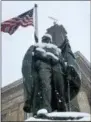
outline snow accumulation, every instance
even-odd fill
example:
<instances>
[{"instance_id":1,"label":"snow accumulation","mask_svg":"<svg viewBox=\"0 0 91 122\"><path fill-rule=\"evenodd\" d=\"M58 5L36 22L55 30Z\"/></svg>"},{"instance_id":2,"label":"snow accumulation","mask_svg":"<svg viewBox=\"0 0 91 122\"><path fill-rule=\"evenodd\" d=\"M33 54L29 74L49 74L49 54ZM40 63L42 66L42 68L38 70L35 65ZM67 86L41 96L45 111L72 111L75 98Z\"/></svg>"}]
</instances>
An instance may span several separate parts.
<instances>
[{"instance_id":1,"label":"snow accumulation","mask_svg":"<svg viewBox=\"0 0 91 122\"><path fill-rule=\"evenodd\" d=\"M46 53L46 52L43 48L37 47L36 50L38 50L38 51Z\"/></svg>"},{"instance_id":2,"label":"snow accumulation","mask_svg":"<svg viewBox=\"0 0 91 122\"><path fill-rule=\"evenodd\" d=\"M42 53L46 55L44 56L53 56L51 57L57 60L58 60L58 57L54 55L54 54L50 52L46 52L43 48L37 47L36 50L42 52L44 52Z\"/></svg>"},{"instance_id":3,"label":"snow accumulation","mask_svg":"<svg viewBox=\"0 0 91 122\"><path fill-rule=\"evenodd\" d=\"M33 46L44 48L46 47L47 48L52 48L56 50L57 52L61 53L61 49L60 49L55 45L51 43L37 43Z\"/></svg>"},{"instance_id":4,"label":"snow accumulation","mask_svg":"<svg viewBox=\"0 0 91 122\"><path fill-rule=\"evenodd\" d=\"M74 118L78 117L82 117L83 118L76 120L78 119L70 120L71 119L66 120L66 121L91 121L91 115L87 113L75 112L51 112L53 113L48 113L47 116L52 117L74 117ZM39 119L32 117L31 117L26 120L24 121L56 121L54 120L44 119ZM65 121L65 120L56 120L57 121Z\"/></svg>"},{"instance_id":5,"label":"snow accumulation","mask_svg":"<svg viewBox=\"0 0 91 122\"><path fill-rule=\"evenodd\" d=\"M54 59L58 60L58 57L53 54L49 52L47 52L47 55L49 55L53 57Z\"/></svg>"},{"instance_id":6,"label":"snow accumulation","mask_svg":"<svg viewBox=\"0 0 91 122\"><path fill-rule=\"evenodd\" d=\"M37 116L38 115L42 113L43 114L47 114L49 112L45 109L41 109L37 112Z\"/></svg>"}]
</instances>

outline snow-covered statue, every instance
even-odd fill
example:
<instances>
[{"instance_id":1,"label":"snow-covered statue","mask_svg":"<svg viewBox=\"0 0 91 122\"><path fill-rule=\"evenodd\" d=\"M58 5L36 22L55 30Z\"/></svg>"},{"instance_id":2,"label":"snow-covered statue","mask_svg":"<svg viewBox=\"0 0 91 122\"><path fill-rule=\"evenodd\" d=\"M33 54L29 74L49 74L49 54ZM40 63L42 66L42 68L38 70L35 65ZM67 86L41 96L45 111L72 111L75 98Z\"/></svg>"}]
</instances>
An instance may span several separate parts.
<instances>
[{"instance_id":1,"label":"snow-covered statue","mask_svg":"<svg viewBox=\"0 0 91 122\"><path fill-rule=\"evenodd\" d=\"M36 115L39 109L39 114L42 109L43 109L47 112L51 112L54 110L62 111L66 111L67 109L65 98L64 89L64 85L63 70L62 72L63 66L63 61L61 55L61 51L56 45L52 44L52 38L49 34L45 34L42 38L42 43L34 45L34 48L32 52L32 70L31 75L30 72L27 74L25 68L30 68L31 66L28 65L28 61L26 65L24 61L25 66L22 68L24 69L23 72L25 81L24 82L25 89L26 91L29 90L28 92L31 93L27 95L27 99L25 103L24 109L27 113L28 112L32 111L28 109L31 109L30 106L32 106L32 109L33 114ZM32 77L32 82L30 80ZM26 72L26 77L25 75ZM31 97L33 98L28 98ZM30 81L31 83L29 83Z\"/></svg>"},{"instance_id":2,"label":"snow-covered statue","mask_svg":"<svg viewBox=\"0 0 91 122\"><path fill-rule=\"evenodd\" d=\"M28 113L33 113L33 115L38 115L38 116L44 113L44 114L49 113L56 110L61 112L66 111L68 110L67 105L67 104L69 101L69 97L70 95L70 100L74 98L78 92L79 91L81 82L80 77L80 73L78 65L77 65L75 57L71 50L71 48L68 40L67 37L62 35L62 42L58 45L55 43L54 43L52 34L50 34L46 33L42 38L42 42L31 46L26 53L23 60L22 69L23 78L25 103L24 104L24 111ZM68 87L70 87L70 92L68 95ZM68 80L70 83L70 85L68 85Z\"/></svg>"}]
</instances>

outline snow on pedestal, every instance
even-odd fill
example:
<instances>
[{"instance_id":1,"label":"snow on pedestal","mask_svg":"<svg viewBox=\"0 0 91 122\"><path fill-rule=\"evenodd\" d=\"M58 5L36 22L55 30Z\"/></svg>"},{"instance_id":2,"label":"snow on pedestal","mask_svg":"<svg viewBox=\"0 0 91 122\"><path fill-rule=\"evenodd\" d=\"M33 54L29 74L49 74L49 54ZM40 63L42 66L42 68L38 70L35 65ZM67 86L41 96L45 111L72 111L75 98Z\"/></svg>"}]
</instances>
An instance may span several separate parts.
<instances>
[{"instance_id":1,"label":"snow on pedestal","mask_svg":"<svg viewBox=\"0 0 91 122\"><path fill-rule=\"evenodd\" d=\"M67 121L91 121L91 115L87 113L77 112L53 112L51 113L45 114L49 117L57 117L55 118L60 117L61 118L62 117L66 118L70 117L75 118L71 120L71 119L66 120ZM31 117L26 120L24 121L55 121L55 120L46 119L37 118ZM59 118L59 120L56 120L56 121L65 121L65 120L61 120ZM81 118L79 119L75 119L76 118Z\"/></svg>"}]
</instances>

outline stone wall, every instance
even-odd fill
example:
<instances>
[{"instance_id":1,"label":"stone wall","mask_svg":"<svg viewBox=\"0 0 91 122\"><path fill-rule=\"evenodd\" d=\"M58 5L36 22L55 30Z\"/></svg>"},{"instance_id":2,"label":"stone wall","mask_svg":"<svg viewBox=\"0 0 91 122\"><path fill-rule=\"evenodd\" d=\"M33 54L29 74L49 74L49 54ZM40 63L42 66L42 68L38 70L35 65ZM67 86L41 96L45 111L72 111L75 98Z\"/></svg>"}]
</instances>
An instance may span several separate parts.
<instances>
[{"instance_id":1,"label":"stone wall","mask_svg":"<svg viewBox=\"0 0 91 122\"><path fill-rule=\"evenodd\" d=\"M90 68L90 64L80 52L77 52L75 53L76 59L80 68L81 74L81 79L82 81L80 90L78 95L71 101L74 109L75 106L76 109L75 110L82 112L85 112L90 113L91 107L91 86L90 75L91 71Z\"/></svg>"},{"instance_id":2,"label":"stone wall","mask_svg":"<svg viewBox=\"0 0 91 122\"><path fill-rule=\"evenodd\" d=\"M4 91L2 90L1 98L2 96L1 103L2 107L1 111L2 109L1 117L2 121L8 120L6 121L13 121L11 120L16 121L23 121L24 119L24 114L23 110L24 98L23 93L24 95L23 90L23 84L22 83L10 89Z\"/></svg>"}]
</instances>

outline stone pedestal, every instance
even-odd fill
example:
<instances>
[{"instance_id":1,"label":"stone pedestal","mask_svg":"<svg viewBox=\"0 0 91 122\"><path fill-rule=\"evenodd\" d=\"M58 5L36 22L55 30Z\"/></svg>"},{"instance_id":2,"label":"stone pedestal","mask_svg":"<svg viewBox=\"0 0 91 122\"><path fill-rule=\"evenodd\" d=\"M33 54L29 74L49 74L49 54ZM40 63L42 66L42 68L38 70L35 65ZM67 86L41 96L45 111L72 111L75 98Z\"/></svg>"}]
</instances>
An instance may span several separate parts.
<instances>
[{"instance_id":1,"label":"stone pedestal","mask_svg":"<svg viewBox=\"0 0 91 122\"><path fill-rule=\"evenodd\" d=\"M24 121L60 121L58 120L63 121L91 121L91 117L90 114L86 113L78 112L54 112L46 114L47 117L51 118L51 119L47 119L47 118L44 119L31 117ZM52 118L56 118L56 120L55 120ZM57 120L57 118L58 118L58 119ZM62 119L63 118L65 119Z\"/></svg>"}]
</instances>

